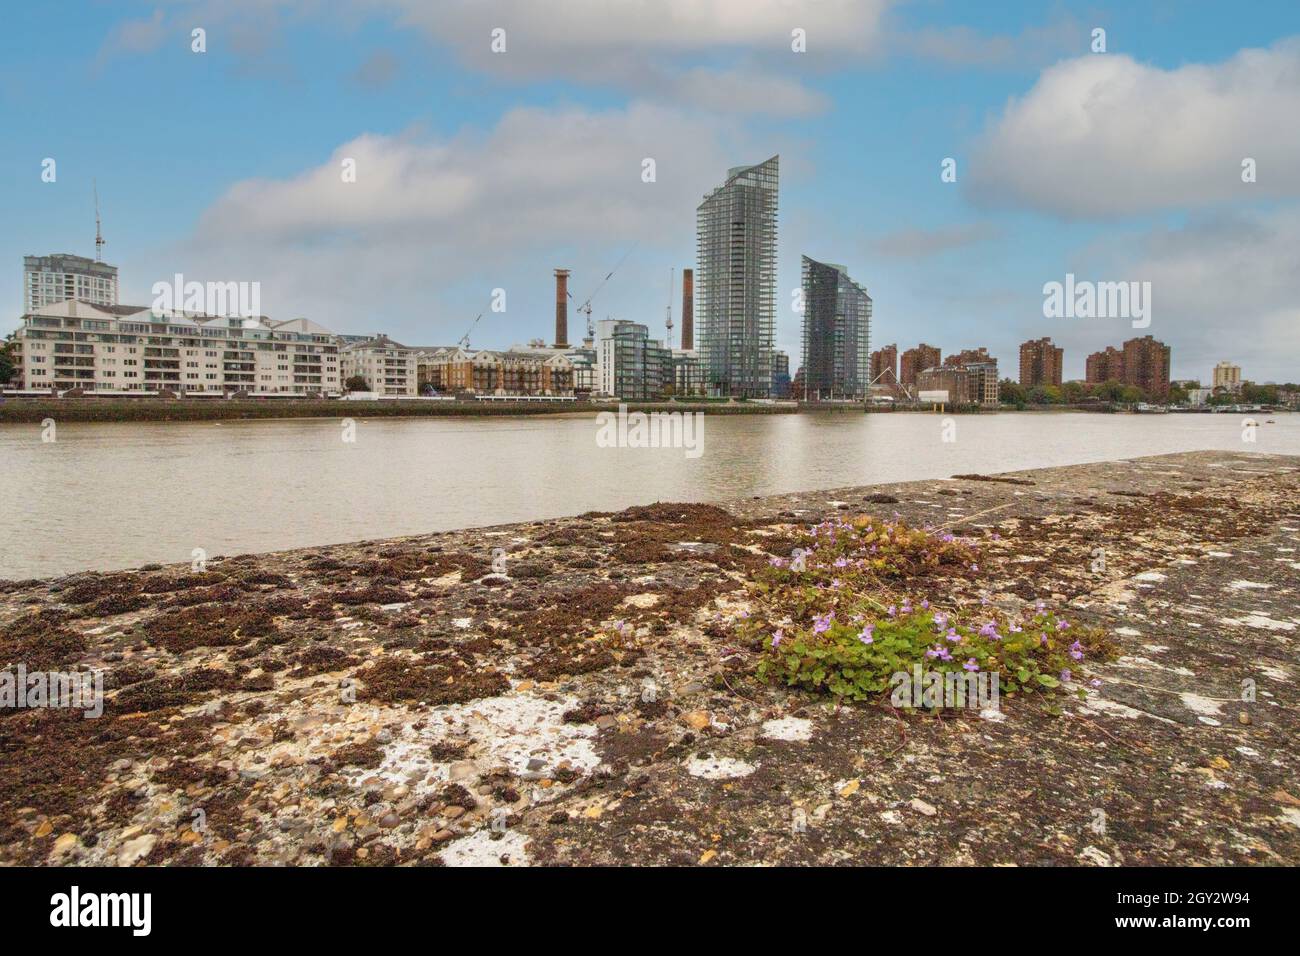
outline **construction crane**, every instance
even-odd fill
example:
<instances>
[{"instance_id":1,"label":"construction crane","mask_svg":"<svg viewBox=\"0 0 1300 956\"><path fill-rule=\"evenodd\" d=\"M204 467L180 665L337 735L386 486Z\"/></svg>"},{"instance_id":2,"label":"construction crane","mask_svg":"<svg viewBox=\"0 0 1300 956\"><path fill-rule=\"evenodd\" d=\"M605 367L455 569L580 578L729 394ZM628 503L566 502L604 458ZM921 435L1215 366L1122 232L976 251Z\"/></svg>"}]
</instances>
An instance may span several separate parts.
<instances>
[{"instance_id":1,"label":"construction crane","mask_svg":"<svg viewBox=\"0 0 1300 956\"><path fill-rule=\"evenodd\" d=\"M594 326L591 316L592 311L591 302L595 295L600 292L603 287L627 259L637 244L634 242L615 265L583 303L576 308L577 313L585 313L587 334L587 338L594 338L595 333Z\"/></svg>"},{"instance_id":2,"label":"construction crane","mask_svg":"<svg viewBox=\"0 0 1300 956\"><path fill-rule=\"evenodd\" d=\"M102 248L106 241L102 238L100 216L97 191L97 181L92 179L92 185L94 193L95 216L96 222L96 237L95 241L96 253L96 262L102 261Z\"/></svg>"},{"instance_id":3,"label":"construction crane","mask_svg":"<svg viewBox=\"0 0 1300 956\"><path fill-rule=\"evenodd\" d=\"M674 268L670 267L670 278L668 304L666 310L666 343L669 349L672 350L672 331L674 327L672 317L672 307L674 284L674 278L675 272Z\"/></svg>"},{"instance_id":4,"label":"construction crane","mask_svg":"<svg viewBox=\"0 0 1300 956\"><path fill-rule=\"evenodd\" d=\"M458 345L462 348L468 350L470 347L470 335L474 328L482 317L483 313L480 313L474 320L468 330L458 341Z\"/></svg>"}]
</instances>

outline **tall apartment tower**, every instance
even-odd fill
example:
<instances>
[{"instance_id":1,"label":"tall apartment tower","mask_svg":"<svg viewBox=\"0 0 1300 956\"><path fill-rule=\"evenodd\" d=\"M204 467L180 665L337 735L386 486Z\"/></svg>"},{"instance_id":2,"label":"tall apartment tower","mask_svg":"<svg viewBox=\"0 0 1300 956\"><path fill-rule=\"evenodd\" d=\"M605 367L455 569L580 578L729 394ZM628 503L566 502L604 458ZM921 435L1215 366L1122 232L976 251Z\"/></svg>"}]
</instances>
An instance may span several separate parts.
<instances>
[{"instance_id":1,"label":"tall apartment tower","mask_svg":"<svg viewBox=\"0 0 1300 956\"><path fill-rule=\"evenodd\" d=\"M1086 358L1085 380L1087 384L1100 384L1110 381L1124 382L1126 379L1124 362L1125 358L1124 353L1112 346L1108 346L1102 351L1092 353Z\"/></svg>"},{"instance_id":2,"label":"tall apartment tower","mask_svg":"<svg viewBox=\"0 0 1300 956\"><path fill-rule=\"evenodd\" d=\"M901 385L914 386L917 382L917 376L920 372L940 365L940 349L936 347L921 343L916 347L903 352L900 363L900 381Z\"/></svg>"},{"instance_id":3,"label":"tall apartment tower","mask_svg":"<svg viewBox=\"0 0 1300 956\"><path fill-rule=\"evenodd\" d=\"M1227 361L1221 361L1213 368L1212 379L1212 387L1217 390L1221 388L1234 393L1241 391L1241 367Z\"/></svg>"},{"instance_id":4,"label":"tall apartment tower","mask_svg":"<svg viewBox=\"0 0 1300 956\"><path fill-rule=\"evenodd\" d=\"M1125 383L1139 388L1153 398L1164 397L1169 393L1170 383L1171 348L1148 335L1126 341L1123 345Z\"/></svg>"},{"instance_id":5,"label":"tall apartment tower","mask_svg":"<svg viewBox=\"0 0 1300 956\"><path fill-rule=\"evenodd\" d=\"M71 299L75 299L101 306L118 306L118 267L83 257L67 254L53 254L44 256L25 256L23 282L24 314L30 314L41 308Z\"/></svg>"},{"instance_id":6,"label":"tall apartment tower","mask_svg":"<svg viewBox=\"0 0 1300 956\"><path fill-rule=\"evenodd\" d=\"M870 358L869 343L872 301L865 288L851 279L843 265L819 262L805 255L802 259L802 283L804 303L802 360L805 374L805 400L865 399L870 378Z\"/></svg>"},{"instance_id":7,"label":"tall apartment tower","mask_svg":"<svg viewBox=\"0 0 1300 956\"><path fill-rule=\"evenodd\" d=\"M774 156L758 165L730 168L724 183L705 196L697 211L697 313L699 321L699 344L709 393L716 396L767 398L771 391L775 320L777 225L779 157Z\"/></svg>"},{"instance_id":8,"label":"tall apartment tower","mask_svg":"<svg viewBox=\"0 0 1300 956\"><path fill-rule=\"evenodd\" d=\"M1026 387L1041 386L1060 386L1062 382L1063 348L1054 346L1050 337L1021 343L1019 357L1019 384Z\"/></svg>"},{"instance_id":9,"label":"tall apartment tower","mask_svg":"<svg viewBox=\"0 0 1300 956\"><path fill-rule=\"evenodd\" d=\"M896 344L891 344L871 353L871 362L870 373L871 381L881 385L894 385L898 380L898 353Z\"/></svg>"}]
</instances>

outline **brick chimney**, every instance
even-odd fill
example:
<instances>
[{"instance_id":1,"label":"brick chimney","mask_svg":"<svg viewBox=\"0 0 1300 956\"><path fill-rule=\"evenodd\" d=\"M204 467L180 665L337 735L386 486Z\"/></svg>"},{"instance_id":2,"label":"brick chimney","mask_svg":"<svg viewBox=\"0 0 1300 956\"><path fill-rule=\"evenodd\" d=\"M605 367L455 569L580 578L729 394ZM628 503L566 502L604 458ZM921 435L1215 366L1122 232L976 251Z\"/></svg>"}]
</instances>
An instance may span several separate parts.
<instances>
[{"instance_id":1,"label":"brick chimney","mask_svg":"<svg viewBox=\"0 0 1300 956\"><path fill-rule=\"evenodd\" d=\"M567 348L569 344L567 337L567 279L570 274L570 270L564 269L555 269L556 287L555 336L554 348Z\"/></svg>"},{"instance_id":2,"label":"brick chimney","mask_svg":"<svg viewBox=\"0 0 1300 956\"><path fill-rule=\"evenodd\" d=\"M682 303L681 320L682 324L681 337L681 349L686 350L693 350L693 269L683 269L682 284Z\"/></svg>"}]
</instances>

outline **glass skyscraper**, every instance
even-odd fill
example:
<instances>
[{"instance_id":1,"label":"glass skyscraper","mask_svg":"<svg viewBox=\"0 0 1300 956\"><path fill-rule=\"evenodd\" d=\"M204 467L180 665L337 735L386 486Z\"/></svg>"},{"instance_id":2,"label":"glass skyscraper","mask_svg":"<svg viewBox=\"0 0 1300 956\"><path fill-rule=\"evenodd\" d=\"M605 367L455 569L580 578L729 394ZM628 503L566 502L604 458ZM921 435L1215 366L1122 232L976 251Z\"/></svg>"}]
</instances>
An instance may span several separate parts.
<instances>
[{"instance_id":1,"label":"glass skyscraper","mask_svg":"<svg viewBox=\"0 0 1300 956\"><path fill-rule=\"evenodd\" d=\"M844 266L816 261L805 255L802 259L802 283L804 302L803 331L803 362L806 401L842 399L865 400L870 378L870 354L869 345L872 301L865 288L850 278Z\"/></svg>"},{"instance_id":2,"label":"glass skyscraper","mask_svg":"<svg viewBox=\"0 0 1300 956\"><path fill-rule=\"evenodd\" d=\"M698 346L705 364L706 387L711 395L759 398L769 398L772 385L772 354L774 343L779 156L774 156L761 164L731 168L723 185L707 194L697 210L696 320L699 327Z\"/></svg>"}]
</instances>

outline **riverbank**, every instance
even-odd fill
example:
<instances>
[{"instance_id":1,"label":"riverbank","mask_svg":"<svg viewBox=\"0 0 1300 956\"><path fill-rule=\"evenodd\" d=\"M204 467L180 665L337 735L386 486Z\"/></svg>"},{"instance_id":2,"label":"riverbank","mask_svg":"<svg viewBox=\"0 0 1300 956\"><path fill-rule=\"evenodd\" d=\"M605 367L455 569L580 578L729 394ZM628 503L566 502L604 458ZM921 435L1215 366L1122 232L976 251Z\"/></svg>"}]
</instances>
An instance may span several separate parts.
<instances>
[{"instance_id":1,"label":"riverbank","mask_svg":"<svg viewBox=\"0 0 1300 956\"><path fill-rule=\"evenodd\" d=\"M103 717L57 710L9 710L0 715L0 863L217 864L561 863L572 864L1294 864L1300 861L1300 755L1296 755L1300 457L1203 452L1049 469L747 499L717 506L663 505L491 528L210 560L202 573L176 566L3 585L0 601L0 662L40 669L99 668L107 674ZM900 712L881 702L837 707L825 697L757 680L762 647L738 638L757 575L796 545L808 524L862 513L945 529L978 553L968 571L905 574L898 585L955 614L975 616L1040 600L1081 627L1098 627L1118 643L1116 659L1079 669L1078 697L1004 698L999 711Z\"/></svg>"},{"instance_id":2,"label":"riverbank","mask_svg":"<svg viewBox=\"0 0 1300 956\"><path fill-rule=\"evenodd\" d=\"M617 411L618 403L474 402L425 401L416 399L363 401L266 399L258 400L211 399L201 400L113 399L23 399L0 401L0 423L39 423L48 418L58 422L115 422L258 420L306 418L479 417L573 414L594 415L601 411ZM794 405L774 405L743 402L662 402L658 403L626 403L629 410L645 412L665 411L696 412L724 415L749 414L786 414L798 411Z\"/></svg>"}]
</instances>

